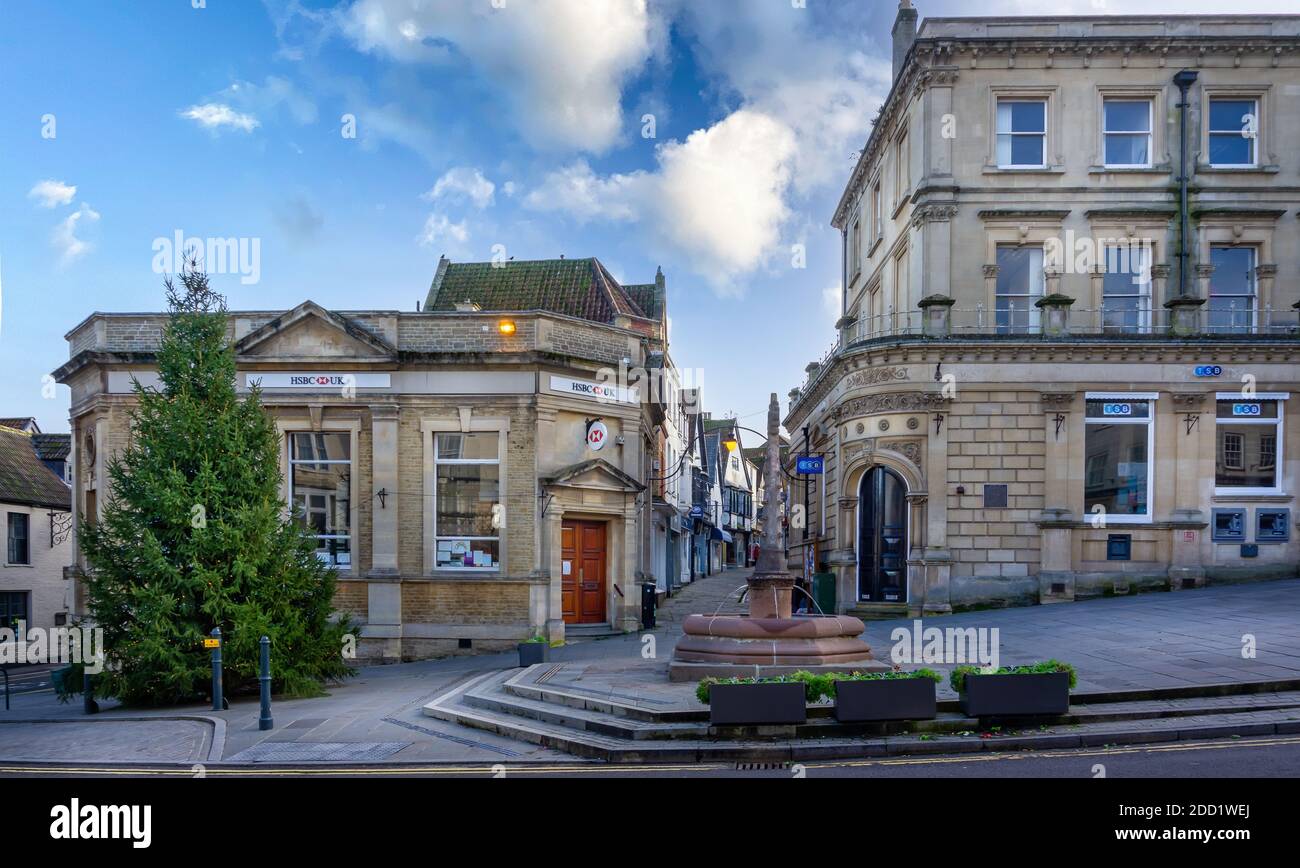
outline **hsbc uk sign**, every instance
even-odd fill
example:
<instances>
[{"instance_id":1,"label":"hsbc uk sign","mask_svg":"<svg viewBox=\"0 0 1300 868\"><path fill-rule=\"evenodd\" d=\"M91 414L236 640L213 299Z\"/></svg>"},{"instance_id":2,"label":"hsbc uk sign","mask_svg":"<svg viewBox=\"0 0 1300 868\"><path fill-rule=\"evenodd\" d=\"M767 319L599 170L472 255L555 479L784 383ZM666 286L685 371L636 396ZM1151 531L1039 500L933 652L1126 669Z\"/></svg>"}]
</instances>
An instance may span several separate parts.
<instances>
[{"instance_id":1,"label":"hsbc uk sign","mask_svg":"<svg viewBox=\"0 0 1300 868\"><path fill-rule=\"evenodd\" d=\"M386 389L391 387L391 378L389 373L355 372L250 372L245 376L249 385L258 384L264 389L309 389L314 390L357 389Z\"/></svg>"}]
</instances>

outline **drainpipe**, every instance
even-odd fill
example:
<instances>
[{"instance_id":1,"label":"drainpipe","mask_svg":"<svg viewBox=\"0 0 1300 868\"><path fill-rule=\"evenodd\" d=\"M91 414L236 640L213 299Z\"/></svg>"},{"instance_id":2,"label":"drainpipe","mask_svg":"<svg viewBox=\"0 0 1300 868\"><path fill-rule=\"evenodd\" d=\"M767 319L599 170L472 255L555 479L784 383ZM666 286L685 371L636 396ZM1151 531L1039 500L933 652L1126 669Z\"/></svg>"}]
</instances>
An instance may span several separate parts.
<instances>
[{"instance_id":1,"label":"drainpipe","mask_svg":"<svg viewBox=\"0 0 1300 868\"><path fill-rule=\"evenodd\" d=\"M1190 107L1189 92L1191 85L1198 80L1198 72L1191 70L1182 70L1174 76L1174 83L1180 88L1180 100L1179 105L1181 134L1180 139L1180 223L1178 257L1178 298L1188 297L1187 276L1190 257L1188 242L1190 227L1188 195L1189 179L1188 156L1188 111Z\"/></svg>"}]
</instances>

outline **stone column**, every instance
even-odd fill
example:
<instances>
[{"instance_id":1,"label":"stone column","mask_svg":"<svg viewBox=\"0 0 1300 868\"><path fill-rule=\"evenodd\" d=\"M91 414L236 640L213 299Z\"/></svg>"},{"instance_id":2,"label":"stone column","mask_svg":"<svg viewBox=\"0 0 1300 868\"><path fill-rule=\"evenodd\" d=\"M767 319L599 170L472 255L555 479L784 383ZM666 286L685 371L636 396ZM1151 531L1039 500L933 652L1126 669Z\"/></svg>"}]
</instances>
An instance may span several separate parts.
<instances>
[{"instance_id":1,"label":"stone column","mask_svg":"<svg viewBox=\"0 0 1300 868\"><path fill-rule=\"evenodd\" d=\"M1207 579L1202 560L1202 536L1208 528L1207 518L1201 508L1200 489L1206 468L1201 467L1202 448L1207 442L1212 455L1215 448L1214 425L1214 403L1210 401L1207 410L1206 393L1173 393L1172 400L1176 430L1174 507L1171 520L1171 561L1168 573L1171 590L1203 586ZM1212 464L1207 470L1213 475L1214 470Z\"/></svg>"},{"instance_id":2,"label":"stone column","mask_svg":"<svg viewBox=\"0 0 1300 868\"><path fill-rule=\"evenodd\" d=\"M999 268L998 264L986 264L983 269L985 281L985 301L996 298L996 291ZM981 332L991 332L996 330L996 309L985 309L982 320L978 325Z\"/></svg>"},{"instance_id":3,"label":"stone column","mask_svg":"<svg viewBox=\"0 0 1300 868\"><path fill-rule=\"evenodd\" d=\"M923 614L944 614L952 612L950 587L952 555L948 548L947 486L948 482L948 427L951 402L945 401L933 407L926 421L929 426L924 449L925 456L923 469L928 495L922 511L925 531L923 556L925 565L925 593Z\"/></svg>"},{"instance_id":4,"label":"stone column","mask_svg":"<svg viewBox=\"0 0 1300 868\"><path fill-rule=\"evenodd\" d=\"M545 539L545 560L542 565L549 573L549 582L546 595L546 609L537 620L544 622L547 638L552 642L563 641L565 636L565 625L562 606L563 574L562 532L563 516L558 497L553 499L542 497L542 503L550 500L547 513L543 522L538 522L542 527L542 533Z\"/></svg>"},{"instance_id":5,"label":"stone column","mask_svg":"<svg viewBox=\"0 0 1300 868\"><path fill-rule=\"evenodd\" d=\"M398 442L399 408L391 404L369 406L372 422L372 503L371 577L390 577L398 575L398 536L400 504L398 466Z\"/></svg>"},{"instance_id":6,"label":"stone column","mask_svg":"<svg viewBox=\"0 0 1300 868\"><path fill-rule=\"evenodd\" d=\"M1259 315L1259 331L1264 332L1271 331L1274 325L1272 309L1273 297L1273 289L1278 269L1277 264L1259 264L1256 269L1256 275L1258 283L1257 296L1260 301L1268 300L1268 310L1261 309Z\"/></svg>"},{"instance_id":7,"label":"stone column","mask_svg":"<svg viewBox=\"0 0 1300 868\"><path fill-rule=\"evenodd\" d=\"M1071 415L1075 394L1071 392L1041 394L1040 399L1045 421L1045 459L1044 508L1039 520L1040 534L1040 568L1039 573L1040 603L1067 602L1075 598L1075 580L1072 558L1072 532L1075 519L1070 507Z\"/></svg>"}]
</instances>

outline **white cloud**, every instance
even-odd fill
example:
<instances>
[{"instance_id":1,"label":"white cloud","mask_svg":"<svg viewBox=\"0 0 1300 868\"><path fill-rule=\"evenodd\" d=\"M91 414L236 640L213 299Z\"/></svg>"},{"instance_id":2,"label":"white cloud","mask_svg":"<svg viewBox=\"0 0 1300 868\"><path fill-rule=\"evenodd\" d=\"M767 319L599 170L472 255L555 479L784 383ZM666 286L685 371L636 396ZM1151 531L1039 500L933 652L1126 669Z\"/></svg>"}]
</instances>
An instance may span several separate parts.
<instances>
[{"instance_id":1,"label":"white cloud","mask_svg":"<svg viewBox=\"0 0 1300 868\"><path fill-rule=\"evenodd\" d=\"M468 226L465 221L453 224L447 216L436 212L429 216L417 240L421 246L429 247L441 242L452 242L459 245L465 244L469 238Z\"/></svg>"},{"instance_id":2,"label":"white cloud","mask_svg":"<svg viewBox=\"0 0 1300 868\"><path fill-rule=\"evenodd\" d=\"M41 207L50 208L57 206L70 204L76 195L77 187L57 180L48 179L39 182L29 191L28 198L37 202Z\"/></svg>"},{"instance_id":3,"label":"white cloud","mask_svg":"<svg viewBox=\"0 0 1300 868\"><path fill-rule=\"evenodd\" d=\"M648 61L658 35L645 0L512 0L498 10L488 3L468 3L463 0L356 0L343 14L343 31L364 51L382 52L405 63L469 64L502 90L522 133L535 147L571 148L598 153L610 148L623 134L621 91L624 82Z\"/></svg>"},{"instance_id":4,"label":"white cloud","mask_svg":"<svg viewBox=\"0 0 1300 868\"><path fill-rule=\"evenodd\" d=\"M444 198L457 199L461 198L468 199L480 211L493 203L495 186L492 182L485 178L479 169L466 167L456 167L447 171L423 197L429 201L437 201Z\"/></svg>"},{"instance_id":5,"label":"white cloud","mask_svg":"<svg viewBox=\"0 0 1300 868\"><path fill-rule=\"evenodd\" d=\"M181 117L193 120L208 129L216 130L227 127L249 132L261 125L253 115L237 112L228 105L217 103L195 104L180 113Z\"/></svg>"},{"instance_id":6,"label":"white cloud","mask_svg":"<svg viewBox=\"0 0 1300 868\"><path fill-rule=\"evenodd\" d=\"M92 244L78 237L77 233L82 224L99 222L100 214L83 202L79 208L56 226L52 234L51 243L60 256L61 264L66 265L90 252Z\"/></svg>"},{"instance_id":7,"label":"white cloud","mask_svg":"<svg viewBox=\"0 0 1300 868\"><path fill-rule=\"evenodd\" d=\"M315 123L319 118L316 103L300 91L296 85L287 79L276 76L268 76L260 86L246 81L236 81L217 97L222 101L216 105L235 106L240 110L241 115L252 119L255 126L259 125L256 120L258 115L266 116L281 108L285 109L296 123L303 125Z\"/></svg>"},{"instance_id":8,"label":"white cloud","mask_svg":"<svg viewBox=\"0 0 1300 868\"><path fill-rule=\"evenodd\" d=\"M670 141L656 149L658 168L654 171L598 176L585 161L578 161L547 176L525 199L525 205L535 210L564 212L583 222L597 219L648 222L659 237L689 258L693 268L726 289L736 277L759 266L779 241L781 228L789 213L785 200L796 148L793 130L771 116L741 109L708 129L697 130L683 142Z\"/></svg>"},{"instance_id":9,"label":"white cloud","mask_svg":"<svg viewBox=\"0 0 1300 868\"><path fill-rule=\"evenodd\" d=\"M525 207L535 210L563 212L584 223L597 219L619 221L630 221L638 218L652 180L645 171L599 177L586 160L580 160L548 174L537 188L528 193L524 200Z\"/></svg>"},{"instance_id":10,"label":"white cloud","mask_svg":"<svg viewBox=\"0 0 1300 868\"><path fill-rule=\"evenodd\" d=\"M822 294L823 310L834 320L838 320L841 315L842 295L841 287L837 284L823 289Z\"/></svg>"}]
</instances>

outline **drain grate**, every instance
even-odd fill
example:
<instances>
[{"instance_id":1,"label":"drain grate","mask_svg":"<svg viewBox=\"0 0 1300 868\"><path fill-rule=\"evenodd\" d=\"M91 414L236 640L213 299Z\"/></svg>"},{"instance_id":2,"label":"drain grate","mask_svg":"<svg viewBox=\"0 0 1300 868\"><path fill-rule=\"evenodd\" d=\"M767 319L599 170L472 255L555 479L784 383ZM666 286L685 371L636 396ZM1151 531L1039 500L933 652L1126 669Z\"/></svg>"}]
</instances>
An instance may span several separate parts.
<instances>
[{"instance_id":1,"label":"drain grate","mask_svg":"<svg viewBox=\"0 0 1300 868\"><path fill-rule=\"evenodd\" d=\"M228 759L229 762L272 763L313 762L372 762L382 760L409 746L410 742L340 743L316 742L264 742L246 749Z\"/></svg>"},{"instance_id":2,"label":"drain grate","mask_svg":"<svg viewBox=\"0 0 1300 868\"><path fill-rule=\"evenodd\" d=\"M792 764L787 761L778 761L776 762L739 762L734 764L734 769L740 771L754 771L789 770Z\"/></svg>"}]
</instances>

